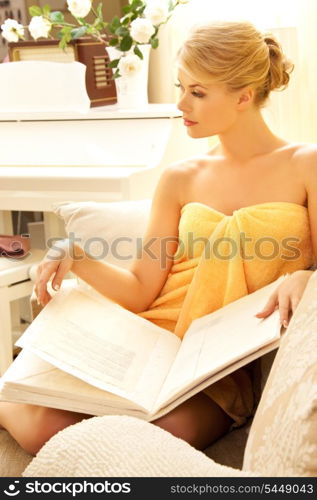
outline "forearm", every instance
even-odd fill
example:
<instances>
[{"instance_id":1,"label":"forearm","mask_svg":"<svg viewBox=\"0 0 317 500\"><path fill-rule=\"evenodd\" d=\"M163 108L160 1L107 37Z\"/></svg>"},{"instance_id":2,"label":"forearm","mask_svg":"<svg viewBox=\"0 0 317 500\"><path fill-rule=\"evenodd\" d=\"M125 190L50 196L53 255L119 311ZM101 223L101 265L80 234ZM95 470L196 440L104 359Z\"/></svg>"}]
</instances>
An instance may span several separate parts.
<instances>
[{"instance_id":1,"label":"forearm","mask_svg":"<svg viewBox=\"0 0 317 500\"><path fill-rule=\"evenodd\" d=\"M80 278L90 285L100 293L129 310L136 313L144 310L145 305L144 288L136 276L133 272L105 262L96 260L86 254L82 248L75 244L74 251L74 261L71 270Z\"/></svg>"}]
</instances>

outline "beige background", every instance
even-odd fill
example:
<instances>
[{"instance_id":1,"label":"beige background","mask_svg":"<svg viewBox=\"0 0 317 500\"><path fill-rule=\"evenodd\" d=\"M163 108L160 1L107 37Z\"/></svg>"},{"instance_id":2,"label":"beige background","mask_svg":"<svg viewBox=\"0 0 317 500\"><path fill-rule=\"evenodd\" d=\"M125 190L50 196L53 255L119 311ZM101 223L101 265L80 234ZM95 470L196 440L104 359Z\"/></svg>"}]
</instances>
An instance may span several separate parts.
<instances>
[{"instance_id":1,"label":"beige background","mask_svg":"<svg viewBox=\"0 0 317 500\"><path fill-rule=\"evenodd\" d=\"M262 30L273 31L281 42L285 52L295 62L295 70L291 77L291 81L289 87L286 91L273 93L265 115L273 129L279 134L292 141L300 141L313 142L317 141L317 102L315 96L315 90L317 86L317 59L315 53L317 45L317 4L316 0L266 0L265 4L248 0L222 0L216 3L209 0L190 0L188 4L178 7L167 25L161 27L159 34L160 44L159 48L152 51L150 59L149 86L149 96L150 102L175 102L177 98L177 91L174 86L176 78L176 65L175 58L178 49L193 24L210 20L220 19L235 20L249 20ZM104 2L104 15L106 20L110 20L114 15L120 15L122 6L126 4L128 0L109 0ZM25 0L26 7L37 4L49 3L52 8L59 8L64 5L66 11L66 1L60 0ZM99 0L95 0L93 4L98 5Z\"/></svg>"}]
</instances>

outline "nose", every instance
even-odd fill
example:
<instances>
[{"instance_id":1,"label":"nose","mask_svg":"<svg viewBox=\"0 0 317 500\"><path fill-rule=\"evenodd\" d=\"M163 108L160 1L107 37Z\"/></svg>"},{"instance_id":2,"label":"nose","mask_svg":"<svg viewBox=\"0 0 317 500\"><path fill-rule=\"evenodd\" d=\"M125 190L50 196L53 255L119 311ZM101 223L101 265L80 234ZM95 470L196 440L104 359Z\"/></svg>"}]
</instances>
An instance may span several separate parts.
<instances>
[{"instance_id":1,"label":"nose","mask_svg":"<svg viewBox=\"0 0 317 500\"><path fill-rule=\"evenodd\" d=\"M177 103L177 107L180 111L184 112L188 112L190 107L187 99L185 93L183 93L179 99Z\"/></svg>"}]
</instances>

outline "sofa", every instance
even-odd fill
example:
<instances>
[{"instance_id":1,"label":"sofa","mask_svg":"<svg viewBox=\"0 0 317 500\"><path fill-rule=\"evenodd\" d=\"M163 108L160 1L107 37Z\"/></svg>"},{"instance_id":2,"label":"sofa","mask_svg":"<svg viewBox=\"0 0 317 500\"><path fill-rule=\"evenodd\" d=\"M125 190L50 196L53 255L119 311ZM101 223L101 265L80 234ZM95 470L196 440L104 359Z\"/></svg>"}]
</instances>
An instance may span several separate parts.
<instances>
[{"instance_id":1,"label":"sofa","mask_svg":"<svg viewBox=\"0 0 317 500\"><path fill-rule=\"evenodd\" d=\"M317 473L317 272L313 272L303 297L292 318L278 350L268 354L261 359L262 374L260 392L260 400L254 417L242 427L232 430L203 452L198 451L188 444L153 424L129 416L113 416L95 417L67 428L51 438L34 458L19 447L4 430L0 430L0 476L47 477L83 477L184 476L220 477L277 476L303 476L314 477ZM56 214L64 220L66 232L80 238L83 245L89 243L89 252L125 267L133 256L135 239L143 234L150 207L149 199L136 202L100 203L66 203L54 207ZM95 235L106 240L109 248L119 238L125 237L120 252L105 255L101 240L96 241ZM127 237L127 219L129 223L129 240Z\"/></svg>"}]
</instances>

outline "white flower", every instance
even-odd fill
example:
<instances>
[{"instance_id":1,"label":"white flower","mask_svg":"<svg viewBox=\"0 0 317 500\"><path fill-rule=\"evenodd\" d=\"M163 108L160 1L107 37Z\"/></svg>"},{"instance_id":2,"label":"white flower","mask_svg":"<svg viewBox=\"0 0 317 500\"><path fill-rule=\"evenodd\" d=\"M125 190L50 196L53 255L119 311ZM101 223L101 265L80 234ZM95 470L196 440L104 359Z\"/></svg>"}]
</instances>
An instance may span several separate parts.
<instances>
[{"instance_id":1,"label":"white flower","mask_svg":"<svg viewBox=\"0 0 317 500\"><path fill-rule=\"evenodd\" d=\"M144 11L144 14L146 18L150 20L152 24L156 26L166 21L168 16L168 6L166 2L161 0L152 0L148 2L147 1L147 5Z\"/></svg>"},{"instance_id":2,"label":"white flower","mask_svg":"<svg viewBox=\"0 0 317 500\"><path fill-rule=\"evenodd\" d=\"M16 21L10 18L5 20L4 24L1 25L2 35L8 42L18 42L19 38L24 36L24 30L23 26Z\"/></svg>"},{"instance_id":3,"label":"white flower","mask_svg":"<svg viewBox=\"0 0 317 500\"><path fill-rule=\"evenodd\" d=\"M118 68L121 75L122 76L131 76L137 72L141 69L142 62L138 55L131 53L124 56L122 56L118 64Z\"/></svg>"},{"instance_id":4,"label":"white flower","mask_svg":"<svg viewBox=\"0 0 317 500\"><path fill-rule=\"evenodd\" d=\"M41 16L33 16L28 27L28 28L33 39L37 40L37 39L42 37L47 38L49 33L51 29L51 23L46 19Z\"/></svg>"},{"instance_id":5,"label":"white flower","mask_svg":"<svg viewBox=\"0 0 317 500\"><path fill-rule=\"evenodd\" d=\"M81 18L83 18L87 16L91 9L92 5L92 4L91 0L67 0L68 9L74 17Z\"/></svg>"},{"instance_id":6,"label":"white flower","mask_svg":"<svg viewBox=\"0 0 317 500\"><path fill-rule=\"evenodd\" d=\"M155 30L150 20L138 18L131 22L131 28L130 32L131 36L136 42L141 43L148 43L151 36L154 34Z\"/></svg>"}]
</instances>

